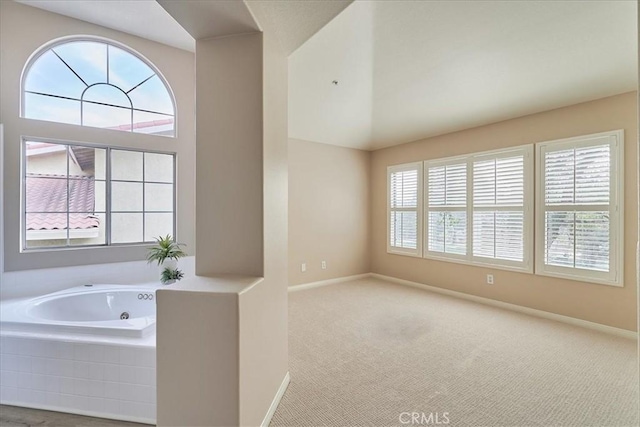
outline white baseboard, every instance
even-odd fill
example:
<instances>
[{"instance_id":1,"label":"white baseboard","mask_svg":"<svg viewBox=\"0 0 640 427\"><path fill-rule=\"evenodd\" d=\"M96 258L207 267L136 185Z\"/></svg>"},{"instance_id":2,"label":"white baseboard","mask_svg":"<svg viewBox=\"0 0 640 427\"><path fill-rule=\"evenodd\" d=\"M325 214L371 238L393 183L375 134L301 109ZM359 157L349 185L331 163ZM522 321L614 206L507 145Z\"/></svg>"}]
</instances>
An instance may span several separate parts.
<instances>
[{"instance_id":1,"label":"white baseboard","mask_svg":"<svg viewBox=\"0 0 640 427\"><path fill-rule=\"evenodd\" d=\"M584 320L531 308L473 295L415 282L375 273L371 273L371 277L403 285L426 290L467 300L514 311L538 317L561 322L622 337L637 340L639 335L635 332Z\"/></svg>"},{"instance_id":2,"label":"white baseboard","mask_svg":"<svg viewBox=\"0 0 640 427\"><path fill-rule=\"evenodd\" d=\"M310 289L342 282L350 281L367 278L371 277L371 273L365 273L356 275L340 277L340 278L331 279L303 284L291 286L288 289L289 292L293 292L298 291Z\"/></svg>"},{"instance_id":3,"label":"white baseboard","mask_svg":"<svg viewBox=\"0 0 640 427\"><path fill-rule=\"evenodd\" d=\"M290 374L291 373L287 372L272 402L266 415L261 424L261 427L267 427L270 423L273 416L287 388L290 382Z\"/></svg>"}]
</instances>

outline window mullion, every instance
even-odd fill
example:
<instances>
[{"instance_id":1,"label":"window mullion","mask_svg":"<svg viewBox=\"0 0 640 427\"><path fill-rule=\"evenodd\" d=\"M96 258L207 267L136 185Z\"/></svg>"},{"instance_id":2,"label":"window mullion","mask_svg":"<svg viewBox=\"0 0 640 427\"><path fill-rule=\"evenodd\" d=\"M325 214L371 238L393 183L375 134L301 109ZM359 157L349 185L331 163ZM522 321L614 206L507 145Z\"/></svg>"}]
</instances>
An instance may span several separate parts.
<instances>
[{"instance_id":1,"label":"window mullion","mask_svg":"<svg viewBox=\"0 0 640 427\"><path fill-rule=\"evenodd\" d=\"M466 244L467 252L467 257L470 261L473 256L473 214L474 198L473 185L474 181L473 172L473 167L474 161L472 157L467 160L467 185L466 204L467 226L467 240Z\"/></svg>"},{"instance_id":2,"label":"window mullion","mask_svg":"<svg viewBox=\"0 0 640 427\"><path fill-rule=\"evenodd\" d=\"M70 184L69 177L70 167L69 163L70 155L70 146L67 145L65 150L66 158L66 221L67 225L66 230L66 247L70 246L70 213L69 215L70 207Z\"/></svg>"},{"instance_id":3,"label":"window mullion","mask_svg":"<svg viewBox=\"0 0 640 427\"><path fill-rule=\"evenodd\" d=\"M105 154L106 159L105 182L105 194L106 198L105 205L106 209L105 218L106 223L105 232L106 236L105 237L106 245L109 246L112 244L111 228L112 216L112 205L111 201L112 197L111 164L111 148L107 147Z\"/></svg>"}]
</instances>

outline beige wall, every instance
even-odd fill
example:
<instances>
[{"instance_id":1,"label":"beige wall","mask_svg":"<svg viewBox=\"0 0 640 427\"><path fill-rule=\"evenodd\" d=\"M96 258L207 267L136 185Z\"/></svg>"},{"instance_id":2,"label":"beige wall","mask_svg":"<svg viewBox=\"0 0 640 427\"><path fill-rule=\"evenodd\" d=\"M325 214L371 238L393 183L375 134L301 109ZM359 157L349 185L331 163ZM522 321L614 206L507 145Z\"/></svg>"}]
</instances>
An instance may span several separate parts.
<instances>
[{"instance_id":1,"label":"beige wall","mask_svg":"<svg viewBox=\"0 0 640 427\"><path fill-rule=\"evenodd\" d=\"M20 136L50 138L65 141L89 142L104 145L173 152L177 152L177 239L187 244L187 250L191 255L195 255L195 119L195 59L192 53L85 22L10 1L0 1L0 97L0 123L4 123L4 173L2 179L4 191L5 270L10 271L38 268L70 266L146 259L146 246L106 247L40 252L20 253ZM177 138L173 138L70 125L20 118L20 79L23 68L29 57L44 44L54 39L73 35L95 35L118 41L141 53L159 69L173 89L177 106Z\"/></svg>"},{"instance_id":2,"label":"beige wall","mask_svg":"<svg viewBox=\"0 0 640 427\"><path fill-rule=\"evenodd\" d=\"M267 21L260 20L264 32L217 38L197 41L196 54L197 60L198 134L197 193L198 249L196 257L197 275L218 276L225 273L264 276L253 285L241 288L233 298L226 298L231 278L207 279L200 277L180 282L177 289L187 292L159 292L158 319L158 409L158 425L261 425L288 371L287 287L287 60L275 39L273 29ZM203 311L203 321L194 322L185 317L184 308L192 300L210 301ZM188 368L188 377L175 376L167 371L181 363L197 365L208 374L199 382L191 375L198 370ZM205 345L179 335L189 329L206 341ZM205 358L184 349L199 348L210 356ZM187 329L171 328L172 318ZM217 303L222 303L219 316L215 314ZM256 18L262 19L259 9L253 11ZM185 344L174 348L176 342ZM206 292L195 294L198 289ZM209 405L200 404L204 399Z\"/></svg>"},{"instance_id":3,"label":"beige wall","mask_svg":"<svg viewBox=\"0 0 640 427\"><path fill-rule=\"evenodd\" d=\"M414 142L376 151L372 155L372 271L377 273L568 316L630 330L636 330L636 307L635 254L637 230L637 146L636 142L638 113L636 105L636 93L632 92L581 104ZM458 264L387 254L386 249L386 168L390 165L457 155L588 134L617 129L625 129L625 266L624 270L625 286L621 288ZM487 272L495 275L495 285L485 285Z\"/></svg>"},{"instance_id":4,"label":"beige wall","mask_svg":"<svg viewBox=\"0 0 640 427\"><path fill-rule=\"evenodd\" d=\"M256 33L225 38L198 40L196 44L197 130L196 190L198 195L196 207L196 227L198 231L196 265L196 274L203 275L226 273L263 276L263 244L262 227L263 223L262 130L262 34Z\"/></svg>"},{"instance_id":5,"label":"beige wall","mask_svg":"<svg viewBox=\"0 0 640 427\"><path fill-rule=\"evenodd\" d=\"M370 152L305 141L289 139L289 286L370 272L369 254L370 204ZM301 271L301 263L308 265L305 273ZM323 259L327 264L326 270L320 269Z\"/></svg>"},{"instance_id":6,"label":"beige wall","mask_svg":"<svg viewBox=\"0 0 640 427\"><path fill-rule=\"evenodd\" d=\"M287 58L276 38L276 28L262 13L262 9L249 2L249 7L262 29L263 51L263 118L263 247L264 281L240 295L240 425L250 426L261 425L278 389L281 385L289 368L288 348L287 241L288 161L287 145L288 93Z\"/></svg>"}]
</instances>

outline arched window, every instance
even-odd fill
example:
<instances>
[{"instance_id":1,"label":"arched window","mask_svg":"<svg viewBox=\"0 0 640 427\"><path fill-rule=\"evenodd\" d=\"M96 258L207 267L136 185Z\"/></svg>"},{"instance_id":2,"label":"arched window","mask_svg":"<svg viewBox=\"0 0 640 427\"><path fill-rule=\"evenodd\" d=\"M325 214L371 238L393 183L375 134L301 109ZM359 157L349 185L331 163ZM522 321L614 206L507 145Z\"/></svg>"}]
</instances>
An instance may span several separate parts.
<instances>
[{"instance_id":1,"label":"arched window","mask_svg":"<svg viewBox=\"0 0 640 427\"><path fill-rule=\"evenodd\" d=\"M156 135L175 136L175 104L169 86L154 66L137 54L123 46L107 40L85 38L60 41L47 45L35 54L26 65L22 83L22 117L41 120Z\"/></svg>"}]
</instances>

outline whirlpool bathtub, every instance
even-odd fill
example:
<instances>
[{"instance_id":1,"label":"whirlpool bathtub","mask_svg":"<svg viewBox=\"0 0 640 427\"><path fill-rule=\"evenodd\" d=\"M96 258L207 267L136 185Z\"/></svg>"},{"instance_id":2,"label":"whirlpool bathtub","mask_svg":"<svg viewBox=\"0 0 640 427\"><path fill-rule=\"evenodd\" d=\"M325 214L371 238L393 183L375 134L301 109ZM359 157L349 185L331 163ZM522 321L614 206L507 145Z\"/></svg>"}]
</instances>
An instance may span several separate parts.
<instances>
[{"instance_id":1,"label":"whirlpool bathtub","mask_svg":"<svg viewBox=\"0 0 640 427\"><path fill-rule=\"evenodd\" d=\"M3 302L0 311L0 321L3 331L18 331L25 332L87 334L120 337L147 337L155 332L156 315L155 292L158 286L102 285L89 285L74 288L26 300Z\"/></svg>"},{"instance_id":2,"label":"whirlpool bathtub","mask_svg":"<svg viewBox=\"0 0 640 427\"><path fill-rule=\"evenodd\" d=\"M21 406L151 424L155 424L156 412L156 346L155 333L156 311L155 291L160 285L95 285L77 287L30 299L2 301L0 305L0 404Z\"/></svg>"}]
</instances>

